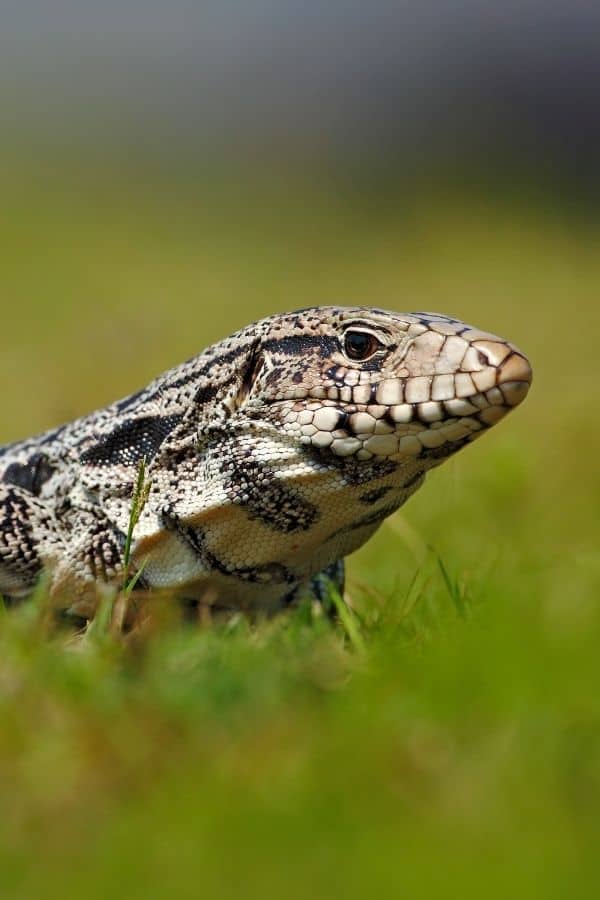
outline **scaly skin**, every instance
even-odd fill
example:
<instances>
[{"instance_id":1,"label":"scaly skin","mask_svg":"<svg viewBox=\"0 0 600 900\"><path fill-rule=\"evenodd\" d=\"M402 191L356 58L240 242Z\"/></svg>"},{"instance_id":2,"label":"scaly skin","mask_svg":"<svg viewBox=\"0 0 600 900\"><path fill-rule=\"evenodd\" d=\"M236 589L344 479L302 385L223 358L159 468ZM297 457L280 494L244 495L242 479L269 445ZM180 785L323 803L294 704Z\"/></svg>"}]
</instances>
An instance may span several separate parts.
<instances>
[{"instance_id":1,"label":"scaly skin","mask_svg":"<svg viewBox=\"0 0 600 900\"><path fill-rule=\"evenodd\" d=\"M152 487L133 539L132 570L144 566L138 587L146 591L165 589L181 599L238 608L272 610L288 603L306 588L319 595L325 575L340 583L344 574L340 561L363 543L422 484L427 471L488 430L524 399L531 382L531 368L525 356L513 345L452 318L428 313L403 314L368 308L326 307L273 316L251 325L159 377L140 392L52 432L0 449L0 592L13 599L29 595L44 570L55 598L78 615L93 616L99 583L119 584L123 578L123 551L139 462L145 458Z\"/></svg>"}]
</instances>

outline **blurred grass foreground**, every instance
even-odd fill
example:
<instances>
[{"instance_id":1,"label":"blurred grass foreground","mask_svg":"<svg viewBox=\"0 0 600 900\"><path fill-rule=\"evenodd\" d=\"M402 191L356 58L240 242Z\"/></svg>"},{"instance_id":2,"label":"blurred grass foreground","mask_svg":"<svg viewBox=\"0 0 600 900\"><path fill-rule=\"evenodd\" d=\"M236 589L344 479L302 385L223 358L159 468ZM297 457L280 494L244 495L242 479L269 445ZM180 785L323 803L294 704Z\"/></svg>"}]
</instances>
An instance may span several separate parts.
<instances>
[{"instance_id":1,"label":"blurred grass foreground","mask_svg":"<svg viewBox=\"0 0 600 900\"><path fill-rule=\"evenodd\" d=\"M8 441L50 426L130 392L164 369L258 316L312 304L363 303L401 310L436 309L512 339L532 357L536 379L528 401L494 432L431 475L423 489L349 563L349 584L359 641L309 608L253 627L242 619L208 628L172 628L127 645L98 628L83 644L45 639L42 610L33 603L4 615L0 632L0 886L5 897L509 897L598 897L600 829L600 492L598 222L548 204L443 192L369 193L330 180L173 178L163 181L149 173L88 178L15 166L3 172L1 382L0 440Z\"/></svg>"}]
</instances>

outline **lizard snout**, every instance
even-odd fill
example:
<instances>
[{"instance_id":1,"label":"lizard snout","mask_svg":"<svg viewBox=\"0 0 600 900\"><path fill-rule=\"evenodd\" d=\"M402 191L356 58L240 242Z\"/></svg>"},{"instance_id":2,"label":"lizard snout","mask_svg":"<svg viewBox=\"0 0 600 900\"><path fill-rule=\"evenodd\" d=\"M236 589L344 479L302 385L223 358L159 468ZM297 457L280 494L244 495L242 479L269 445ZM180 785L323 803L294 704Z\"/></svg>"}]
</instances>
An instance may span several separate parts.
<instances>
[{"instance_id":1,"label":"lizard snout","mask_svg":"<svg viewBox=\"0 0 600 900\"><path fill-rule=\"evenodd\" d=\"M482 357L482 362L496 369L496 383L503 396L507 406L514 407L518 405L525 399L532 382L532 369L528 359L514 346L498 341L475 341L472 345Z\"/></svg>"}]
</instances>

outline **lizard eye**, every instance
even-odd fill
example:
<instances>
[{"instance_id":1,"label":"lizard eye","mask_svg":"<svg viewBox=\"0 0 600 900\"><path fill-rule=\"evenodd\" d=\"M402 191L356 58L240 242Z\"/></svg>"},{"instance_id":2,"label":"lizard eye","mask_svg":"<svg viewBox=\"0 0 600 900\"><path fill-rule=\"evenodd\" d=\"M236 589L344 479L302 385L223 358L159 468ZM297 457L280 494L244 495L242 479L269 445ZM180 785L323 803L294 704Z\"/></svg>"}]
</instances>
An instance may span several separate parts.
<instances>
[{"instance_id":1,"label":"lizard eye","mask_svg":"<svg viewBox=\"0 0 600 900\"><path fill-rule=\"evenodd\" d=\"M344 351L347 357L354 361L366 360L373 356L377 351L383 348L383 344L378 340L376 336L367 331L350 329L345 333L344 340Z\"/></svg>"}]
</instances>

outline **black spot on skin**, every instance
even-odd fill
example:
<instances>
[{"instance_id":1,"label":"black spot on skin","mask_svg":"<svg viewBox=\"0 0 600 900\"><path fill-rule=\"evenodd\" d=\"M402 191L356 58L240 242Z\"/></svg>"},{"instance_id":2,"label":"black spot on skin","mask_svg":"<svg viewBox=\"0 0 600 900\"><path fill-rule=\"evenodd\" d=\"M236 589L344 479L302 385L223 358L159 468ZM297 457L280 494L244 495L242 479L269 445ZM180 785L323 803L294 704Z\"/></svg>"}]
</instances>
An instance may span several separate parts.
<instances>
[{"instance_id":1,"label":"black spot on skin","mask_svg":"<svg viewBox=\"0 0 600 900\"><path fill-rule=\"evenodd\" d=\"M320 465L325 465L334 470L338 470L347 484L357 486L386 476L396 471L398 463L386 459L358 460L352 457L337 457L326 448L324 449L315 448L308 445L302 448L302 452L313 459Z\"/></svg>"},{"instance_id":2,"label":"black spot on skin","mask_svg":"<svg viewBox=\"0 0 600 900\"><path fill-rule=\"evenodd\" d=\"M214 385L209 384L198 389L194 398L194 402L199 405L205 404L213 400L217 394L218 388Z\"/></svg>"},{"instance_id":3,"label":"black spot on skin","mask_svg":"<svg viewBox=\"0 0 600 900\"><path fill-rule=\"evenodd\" d=\"M94 510L92 517L88 523L88 539L80 557L81 561L92 574L95 579L110 580L121 568L126 537L117 527L112 524L100 510Z\"/></svg>"},{"instance_id":4,"label":"black spot on skin","mask_svg":"<svg viewBox=\"0 0 600 900\"><path fill-rule=\"evenodd\" d=\"M389 486L385 486L369 491L359 496L360 501L367 504L373 504L384 497L392 488Z\"/></svg>"},{"instance_id":5,"label":"black spot on skin","mask_svg":"<svg viewBox=\"0 0 600 900\"><path fill-rule=\"evenodd\" d=\"M281 367L276 367L270 370L265 380L266 385L271 386L278 384L282 378L283 374Z\"/></svg>"},{"instance_id":6,"label":"black spot on skin","mask_svg":"<svg viewBox=\"0 0 600 900\"><path fill-rule=\"evenodd\" d=\"M171 381L167 381L165 384L169 391L178 391L180 388L184 388L191 383L196 382L201 375L206 375L206 367L203 369L198 371L193 369L178 377ZM160 390L147 395L146 395L145 400L155 399L159 395Z\"/></svg>"},{"instance_id":7,"label":"black spot on skin","mask_svg":"<svg viewBox=\"0 0 600 900\"><path fill-rule=\"evenodd\" d=\"M274 562L254 567L236 567L223 561L208 548L206 539L201 530L187 526L170 510L164 508L161 518L166 528L179 534L193 551L200 561L205 569L219 573L245 582L256 583L268 583L291 584L296 580L294 574L281 564Z\"/></svg>"},{"instance_id":8,"label":"black spot on skin","mask_svg":"<svg viewBox=\"0 0 600 900\"><path fill-rule=\"evenodd\" d=\"M245 509L249 518L258 520L273 530L288 534L307 530L316 522L320 515L319 511L314 505L309 503L295 490L276 478L268 466L252 458L251 453L241 462L228 460L225 446L222 453L224 461L221 467L224 489L230 502Z\"/></svg>"},{"instance_id":9,"label":"black spot on skin","mask_svg":"<svg viewBox=\"0 0 600 900\"><path fill-rule=\"evenodd\" d=\"M292 382L296 384L298 384L302 383L304 375L303 371L299 370L300 371L295 372L293 376L292 377Z\"/></svg>"},{"instance_id":10,"label":"black spot on skin","mask_svg":"<svg viewBox=\"0 0 600 900\"><path fill-rule=\"evenodd\" d=\"M3 481L21 488L36 496L40 494L42 487L52 476L56 470L50 463L45 454L36 453L25 463L12 463L6 470L3 476Z\"/></svg>"},{"instance_id":11,"label":"black spot on skin","mask_svg":"<svg viewBox=\"0 0 600 900\"><path fill-rule=\"evenodd\" d=\"M21 581L25 590L33 587L41 573L42 565L38 557L31 521L37 510L32 508L31 502L37 505L37 501L29 501L26 494L17 488L6 487L0 495L0 568L5 568L9 574Z\"/></svg>"},{"instance_id":12,"label":"black spot on skin","mask_svg":"<svg viewBox=\"0 0 600 900\"><path fill-rule=\"evenodd\" d=\"M119 464L128 466L137 464L144 458L148 461L155 455L161 445L181 420L181 415L144 417L128 420L81 454L81 463L100 466Z\"/></svg>"},{"instance_id":13,"label":"black spot on skin","mask_svg":"<svg viewBox=\"0 0 600 900\"><path fill-rule=\"evenodd\" d=\"M281 338L265 340L264 346L265 350L286 355L301 356L316 352L323 358L330 356L339 349L339 344L336 338L323 335L292 335Z\"/></svg>"}]
</instances>

